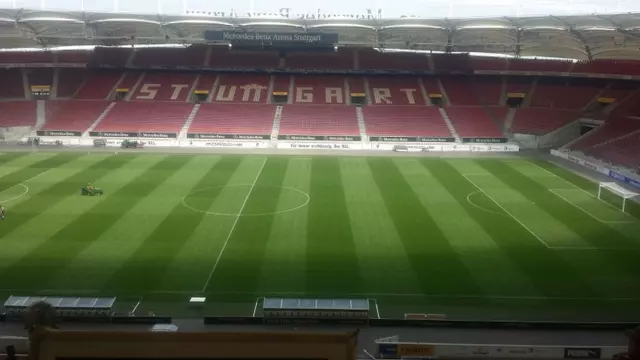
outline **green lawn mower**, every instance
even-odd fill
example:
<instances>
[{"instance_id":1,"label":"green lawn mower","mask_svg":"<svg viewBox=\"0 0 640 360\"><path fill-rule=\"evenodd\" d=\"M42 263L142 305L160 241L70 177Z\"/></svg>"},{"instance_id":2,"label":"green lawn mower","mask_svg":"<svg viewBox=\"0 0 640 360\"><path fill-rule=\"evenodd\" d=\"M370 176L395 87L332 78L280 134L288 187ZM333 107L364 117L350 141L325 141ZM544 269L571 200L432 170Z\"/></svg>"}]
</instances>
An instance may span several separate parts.
<instances>
[{"instance_id":1,"label":"green lawn mower","mask_svg":"<svg viewBox=\"0 0 640 360\"><path fill-rule=\"evenodd\" d=\"M103 195L103 190L99 188L94 188L96 187L90 188L84 185L81 190L81 195L86 196L99 196Z\"/></svg>"}]
</instances>

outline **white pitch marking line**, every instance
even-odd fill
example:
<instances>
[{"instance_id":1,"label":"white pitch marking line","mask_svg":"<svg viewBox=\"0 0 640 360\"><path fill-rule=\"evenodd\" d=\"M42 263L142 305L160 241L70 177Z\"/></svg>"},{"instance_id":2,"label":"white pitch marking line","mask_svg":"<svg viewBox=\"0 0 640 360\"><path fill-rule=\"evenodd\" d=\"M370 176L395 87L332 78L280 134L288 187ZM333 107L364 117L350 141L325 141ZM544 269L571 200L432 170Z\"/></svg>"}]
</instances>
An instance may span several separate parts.
<instances>
[{"instance_id":1,"label":"white pitch marking line","mask_svg":"<svg viewBox=\"0 0 640 360\"><path fill-rule=\"evenodd\" d=\"M48 169L35 175L21 182L10 187L4 190L8 190L14 187L16 187L22 185L27 182L32 180L38 177L51 170L52 169ZM10 174L7 174L3 176L6 176Z\"/></svg>"},{"instance_id":2,"label":"white pitch marking line","mask_svg":"<svg viewBox=\"0 0 640 360\"><path fill-rule=\"evenodd\" d=\"M257 312L258 305L260 298L261 297L257 297L256 300L256 302L253 310L252 317L255 317Z\"/></svg>"},{"instance_id":3,"label":"white pitch marking line","mask_svg":"<svg viewBox=\"0 0 640 360\"><path fill-rule=\"evenodd\" d=\"M571 182L537 164L536 163L529 160L527 162L535 166L548 174L561 180L570 185L576 189L581 191L595 198L605 204L617 210L618 211L622 211L613 205L601 199L600 199L595 195L590 192ZM580 175L578 174L578 176L582 176Z\"/></svg>"},{"instance_id":4,"label":"white pitch marking line","mask_svg":"<svg viewBox=\"0 0 640 360\"><path fill-rule=\"evenodd\" d=\"M237 215L229 233L218 256L204 285L201 292L204 292L208 286L211 279L218 265L221 258L232 235L244 209L253 190L262 172L267 161L267 158L265 157L261 167L248 192Z\"/></svg>"},{"instance_id":5,"label":"white pitch marking line","mask_svg":"<svg viewBox=\"0 0 640 360\"><path fill-rule=\"evenodd\" d=\"M49 171L50 169L42 172L33 176L30 178L20 183L14 185L2 191L6 191L11 189L15 187L22 186L25 190L22 194L6 200L1 200L1 202L5 202L4 203L12 201L20 198L24 196L28 193L30 189L29 188L25 183L36 178Z\"/></svg>"},{"instance_id":6,"label":"white pitch marking line","mask_svg":"<svg viewBox=\"0 0 640 360\"><path fill-rule=\"evenodd\" d=\"M583 208L579 206L565 197L559 194L556 190L552 189L548 189L548 190L568 203L585 213L590 216L594 219L602 223L606 224L611 223L611 224L615 224L620 223L618 224L630 223L634 223L637 221L609 221L600 219Z\"/></svg>"},{"instance_id":7,"label":"white pitch marking line","mask_svg":"<svg viewBox=\"0 0 640 360\"><path fill-rule=\"evenodd\" d=\"M141 297L134 307L130 313L135 315L135 313L141 303L141 301L144 299Z\"/></svg>"},{"instance_id":8,"label":"white pitch marking line","mask_svg":"<svg viewBox=\"0 0 640 360\"><path fill-rule=\"evenodd\" d=\"M498 206L507 214L520 224L520 225L533 235L541 243L548 248L552 248L536 234L529 228L506 209L494 199L490 196L481 188L470 179L469 179L467 175L463 174L461 175L470 183L491 200Z\"/></svg>"},{"instance_id":9,"label":"white pitch marking line","mask_svg":"<svg viewBox=\"0 0 640 360\"><path fill-rule=\"evenodd\" d=\"M471 202L471 197L476 194L480 194L482 192L478 191L476 191L468 194L466 198L467 202L478 209L486 212L491 213L496 215L505 216L505 214L497 212L492 210L486 209L476 204L472 201Z\"/></svg>"},{"instance_id":10,"label":"white pitch marking line","mask_svg":"<svg viewBox=\"0 0 640 360\"><path fill-rule=\"evenodd\" d=\"M22 186L25 189L24 192L12 198L4 200L0 200L0 203L6 203L20 198L24 196L29 192L29 187L26 185L21 183L16 185L15 185L5 190L5 191L13 188L18 186Z\"/></svg>"}]
</instances>

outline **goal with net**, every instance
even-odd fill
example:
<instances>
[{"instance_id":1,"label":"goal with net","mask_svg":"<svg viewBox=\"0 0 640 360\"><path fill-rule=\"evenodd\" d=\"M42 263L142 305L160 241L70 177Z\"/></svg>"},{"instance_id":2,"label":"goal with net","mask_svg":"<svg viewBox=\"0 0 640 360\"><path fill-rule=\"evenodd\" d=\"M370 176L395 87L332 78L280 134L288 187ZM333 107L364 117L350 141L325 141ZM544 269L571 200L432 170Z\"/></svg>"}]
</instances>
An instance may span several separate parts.
<instances>
[{"instance_id":1,"label":"goal with net","mask_svg":"<svg viewBox=\"0 0 640 360\"><path fill-rule=\"evenodd\" d=\"M621 209L621 211L626 212L627 206L629 201L631 201L639 195L638 193L629 190L613 182L600 182L598 190L598 199L602 200L609 203L613 204Z\"/></svg>"}]
</instances>

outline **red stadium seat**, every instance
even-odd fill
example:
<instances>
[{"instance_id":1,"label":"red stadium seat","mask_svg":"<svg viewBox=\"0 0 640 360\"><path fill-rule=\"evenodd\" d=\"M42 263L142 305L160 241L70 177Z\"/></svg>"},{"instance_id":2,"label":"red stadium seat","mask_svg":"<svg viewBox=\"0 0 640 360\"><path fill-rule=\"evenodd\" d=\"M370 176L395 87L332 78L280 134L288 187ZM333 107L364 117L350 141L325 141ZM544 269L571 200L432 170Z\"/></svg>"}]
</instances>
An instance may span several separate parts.
<instances>
[{"instance_id":1,"label":"red stadium seat","mask_svg":"<svg viewBox=\"0 0 640 360\"><path fill-rule=\"evenodd\" d=\"M526 59L510 59L508 70L512 71L535 72L552 72L557 73L564 72L568 72L571 68L573 64L571 61L559 60Z\"/></svg>"},{"instance_id":2,"label":"red stadium seat","mask_svg":"<svg viewBox=\"0 0 640 360\"><path fill-rule=\"evenodd\" d=\"M601 90L605 88L606 84L602 80L580 79L554 78L540 78L537 85L531 101L531 107L549 107L559 109L567 109L578 110L582 109L590 103Z\"/></svg>"},{"instance_id":3,"label":"red stadium seat","mask_svg":"<svg viewBox=\"0 0 640 360\"><path fill-rule=\"evenodd\" d=\"M580 112L576 111L550 109L546 108L520 108L516 110L513 124L509 132L515 133L519 133L539 135L543 135L563 126L578 119Z\"/></svg>"},{"instance_id":4,"label":"red stadium seat","mask_svg":"<svg viewBox=\"0 0 640 360\"><path fill-rule=\"evenodd\" d=\"M371 105L425 105L427 104L420 87L417 77L368 77L369 91L371 98L369 101Z\"/></svg>"},{"instance_id":5,"label":"red stadium seat","mask_svg":"<svg viewBox=\"0 0 640 360\"><path fill-rule=\"evenodd\" d=\"M471 78L470 76L445 76L440 79L445 90L451 105L480 105L479 100L474 90Z\"/></svg>"},{"instance_id":6,"label":"red stadium seat","mask_svg":"<svg viewBox=\"0 0 640 360\"><path fill-rule=\"evenodd\" d=\"M266 103L269 96L267 92L271 78L267 75L241 74L222 74L218 76L218 84L213 97L213 102L230 103Z\"/></svg>"},{"instance_id":7,"label":"red stadium seat","mask_svg":"<svg viewBox=\"0 0 640 360\"><path fill-rule=\"evenodd\" d=\"M76 95L76 99L98 99L103 100L107 98L120 79L124 74L120 72L110 71L104 72L94 72L87 74L86 78L84 82Z\"/></svg>"},{"instance_id":8,"label":"red stadium seat","mask_svg":"<svg viewBox=\"0 0 640 360\"><path fill-rule=\"evenodd\" d=\"M452 137L451 133L447 127L437 107L415 106L377 106L363 108L363 112L367 134L371 136L410 136L419 137L423 136L430 137Z\"/></svg>"},{"instance_id":9,"label":"red stadium seat","mask_svg":"<svg viewBox=\"0 0 640 360\"><path fill-rule=\"evenodd\" d=\"M485 57L471 56L469 59L471 66L473 70L488 71L505 71L507 68L509 63L508 59L504 58Z\"/></svg>"},{"instance_id":10,"label":"red stadium seat","mask_svg":"<svg viewBox=\"0 0 640 360\"><path fill-rule=\"evenodd\" d=\"M617 118L611 119L605 124L589 133L572 145L571 148L577 150L584 150L599 144L616 139L627 134L640 130L640 120L636 119L621 117L623 118Z\"/></svg>"},{"instance_id":11,"label":"red stadium seat","mask_svg":"<svg viewBox=\"0 0 640 360\"><path fill-rule=\"evenodd\" d=\"M94 130L100 132L153 132L178 133L182 128L185 123L188 116L193 108L193 104L177 102L122 101L116 104Z\"/></svg>"},{"instance_id":12,"label":"red stadium seat","mask_svg":"<svg viewBox=\"0 0 640 360\"><path fill-rule=\"evenodd\" d=\"M469 73L473 70L472 65L471 57L467 54L434 54L430 56L432 56L435 68L435 70L440 71L448 71Z\"/></svg>"},{"instance_id":13,"label":"red stadium seat","mask_svg":"<svg viewBox=\"0 0 640 360\"><path fill-rule=\"evenodd\" d=\"M22 72L18 69L0 69L0 79L2 79L2 86L0 86L0 98L19 99L24 99L25 93L23 83Z\"/></svg>"},{"instance_id":14,"label":"red stadium seat","mask_svg":"<svg viewBox=\"0 0 640 360\"><path fill-rule=\"evenodd\" d=\"M93 100L72 100L70 101L53 101L47 102L47 111L46 115L47 121L41 130L75 131L82 132L86 131L90 126L104 111L108 107L109 101Z\"/></svg>"},{"instance_id":15,"label":"red stadium seat","mask_svg":"<svg viewBox=\"0 0 640 360\"><path fill-rule=\"evenodd\" d=\"M584 151L587 154L602 159L617 165L621 165L636 170L640 167L640 133L637 132L607 143L601 146L593 147Z\"/></svg>"},{"instance_id":16,"label":"red stadium seat","mask_svg":"<svg viewBox=\"0 0 640 360\"><path fill-rule=\"evenodd\" d=\"M137 89L130 100L145 100L168 101L186 101L190 96L190 92L194 85L197 75L193 73L188 73L146 72L141 80Z\"/></svg>"},{"instance_id":17,"label":"red stadium seat","mask_svg":"<svg viewBox=\"0 0 640 360\"><path fill-rule=\"evenodd\" d=\"M238 134L245 135L270 135L272 130L276 106L267 104L248 104L241 106L234 104L221 104L201 104L199 109L188 131L190 133Z\"/></svg>"},{"instance_id":18,"label":"red stadium seat","mask_svg":"<svg viewBox=\"0 0 640 360\"><path fill-rule=\"evenodd\" d=\"M360 134L355 107L340 105L287 105L283 107L279 133L283 135L308 135L327 136L350 135L356 136Z\"/></svg>"},{"instance_id":19,"label":"red stadium seat","mask_svg":"<svg viewBox=\"0 0 640 360\"><path fill-rule=\"evenodd\" d=\"M154 66L177 67L202 67L204 64L207 47L202 45L195 45L184 48L142 48L136 49L132 62L136 66L145 67Z\"/></svg>"},{"instance_id":20,"label":"red stadium seat","mask_svg":"<svg viewBox=\"0 0 640 360\"><path fill-rule=\"evenodd\" d=\"M496 124L497 120L492 119L492 114L488 113L483 107L449 107L445 110L450 120L453 124L459 136L464 137L503 137L503 134Z\"/></svg>"},{"instance_id":21,"label":"red stadium seat","mask_svg":"<svg viewBox=\"0 0 640 360\"><path fill-rule=\"evenodd\" d=\"M121 67L125 66L133 52L133 48L122 48L102 47L98 47L94 49L90 62L90 63L94 65L104 65L116 67Z\"/></svg>"},{"instance_id":22,"label":"red stadium seat","mask_svg":"<svg viewBox=\"0 0 640 360\"><path fill-rule=\"evenodd\" d=\"M58 63L81 64L85 64L89 63L92 55L92 51L88 51L59 51L55 53Z\"/></svg>"},{"instance_id":23,"label":"red stadium seat","mask_svg":"<svg viewBox=\"0 0 640 360\"><path fill-rule=\"evenodd\" d=\"M293 104L346 104L348 99L345 93L345 80L343 76L294 76L294 85L293 92L290 96Z\"/></svg>"},{"instance_id":24,"label":"red stadium seat","mask_svg":"<svg viewBox=\"0 0 640 360\"><path fill-rule=\"evenodd\" d=\"M0 127L36 126L36 102L18 101L13 102L0 102Z\"/></svg>"},{"instance_id":25,"label":"red stadium seat","mask_svg":"<svg viewBox=\"0 0 640 360\"><path fill-rule=\"evenodd\" d=\"M29 51L25 52L21 51L0 52L0 63L23 64L46 63L53 63L53 53L49 51Z\"/></svg>"},{"instance_id":26,"label":"red stadium seat","mask_svg":"<svg viewBox=\"0 0 640 360\"><path fill-rule=\"evenodd\" d=\"M218 46L218 47L214 47L210 57L209 66L213 68L254 68L256 69L275 68L279 67L280 59L278 52L269 52L265 51L261 52L239 51L230 50L227 46Z\"/></svg>"},{"instance_id":27,"label":"red stadium seat","mask_svg":"<svg viewBox=\"0 0 640 360\"><path fill-rule=\"evenodd\" d=\"M338 50L340 51L325 53L302 52L298 53L294 52L286 54L285 68L290 69L324 69L343 70L354 69L354 61L353 52L350 50Z\"/></svg>"},{"instance_id":28,"label":"red stadium seat","mask_svg":"<svg viewBox=\"0 0 640 360\"><path fill-rule=\"evenodd\" d=\"M57 98L70 98L74 96L81 86L85 80L86 76L86 71L83 69L68 68L60 69L58 76Z\"/></svg>"},{"instance_id":29,"label":"red stadium seat","mask_svg":"<svg viewBox=\"0 0 640 360\"><path fill-rule=\"evenodd\" d=\"M429 66L427 56L422 54L382 52L372 49L364 49L359 51L358 55L359 63L359 69L367 70L372 69L399 70L429 70Z\"/></svg>"}]
</instances>

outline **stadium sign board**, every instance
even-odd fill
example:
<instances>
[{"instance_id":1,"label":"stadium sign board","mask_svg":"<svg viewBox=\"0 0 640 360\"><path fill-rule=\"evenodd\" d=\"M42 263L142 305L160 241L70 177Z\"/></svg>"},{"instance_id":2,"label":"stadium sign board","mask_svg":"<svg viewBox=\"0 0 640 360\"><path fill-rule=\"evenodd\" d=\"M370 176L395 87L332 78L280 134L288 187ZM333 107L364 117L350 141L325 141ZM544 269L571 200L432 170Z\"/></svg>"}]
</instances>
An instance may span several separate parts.
<instances>
[{"instance_id":1,"label":"stadium sign board","mask_svg":"<svg viewBox=\"0 0 640 360\"><path fill-rule=\"evenodd\" d=\"M294 142L281 142L277 144L277 148L288 149L314 149L337 150L345 150L362 149L363 147L362 143L355 142L355 143L346 142L342 143L331 143L325 142L321 143L307 142L302 142L298 143Z\"/></svg>"},{"instance_id":2,"label":"stadium sign board","mask_svg":"<svg viewBox=\"0 0 640 360\"><path fill-rule=\"evenodd\" d=\"M120 138L177 138L177 133L169 133L147 132L132 132L134 133L126 132L91 132L88 134L92 137L97 137Z\"/></svg>"},{"instance_id":3,"label":"stadium sign board","mask_svg":"<svg viewBox=\"0 0 640 360\"><path fill-rule=\"evenodd\" d=\"M616 180L623 182L624 182L635 187L640 188L640 181L637 181L618 172L613 170L610 170L610 172L609 176Z\"/></svg>"},{"instance_id":4,"label":"stadium sign board","mask_svg":"<svg viewBox=\"0 0 640 360\"><path fill-rule=\"evenodd\" d=\"M297 141L361 141L361 136L322 136L300 135L278 135L278 140Z\"/></svg>"},{"instance_id":5,"label":"stadium sign board","mask_svg":"<svg viewBox=\"0 0 640 360\"><path fill-rule=\"evenodd\" d=\"M507 143L508 139L507 138L497 137L463 137L462 140L463 143Z\"/></svg>"},{"instance_id":6,"label":"stadium sign board","mask_svg":"<svg viewBox=\"0 0 640 360\"><path fill-rule=\"evenodd\" d=\"M207 30L204 35L205 40L210 41L228 41L232 43L260 43L283 44L296 44L319 45L332 45L338 43L338 34L332 33L282 33L260 32L221 31L213 31Z\"/></svg>"},{"instance_id":7,"label":"stadium sign board","mask_svg":"<svg viewBox=\"0 0 640 360\"><path fill-rule=\"evenodd\" d=\"M404 137L382 136L372 136L369 141L378 142L453 142L456 140L452 137Z\"/></svg>"},{"instance_id":8,"label":"stadium sign board","mask_svg":"<svg viewBox=\"0 0 640 360\"><path fill-rule=\"evenodd\" d=\"M623 182L635 187L640 188L640 177L633 178L631 174L627 176L615 170L611 169L605 165L599 165L591 163L586 160L570 154L566 152L563 152L552 149L550 153L555 156L568 160L583 166L590 169L594 169L594 166L599 173L601 173L618 181Z\"/></svg>"},{"instance_id":9,"label":"stadium sign board","mask_svg":"<svg viewBox=\"0 0 640 360\"><path fill-rule=\"evenodd\" d=\"M597 359L601 358L602 349L598 348L579 348L564 348L564 358L571 359Z\"/></svg>"},{"instance_id":10,"label":"stadium sign board","mask_svg":"<svg viewBox=\"0 0 640 360\"><path fill-rule=\"evenodd\" d=\"M224 139L247 140L269 140L271 135L257 134L259 135L236 134L225 134L203 133L188 133L186 138L193 139L209 139L213 140L218 139Z\"/></svg>"},{"instance_id":11,"label":"stadium sign board","mask_svg":"<svg viewBox=\"0 0 640 360\"><path fill-rule=\"evenodd\" d=\"M82 136L82 132L72 131L67 131L62 130L58 131L38 131L35 133L39 136Z\"/></svg>"}]
</instances>

